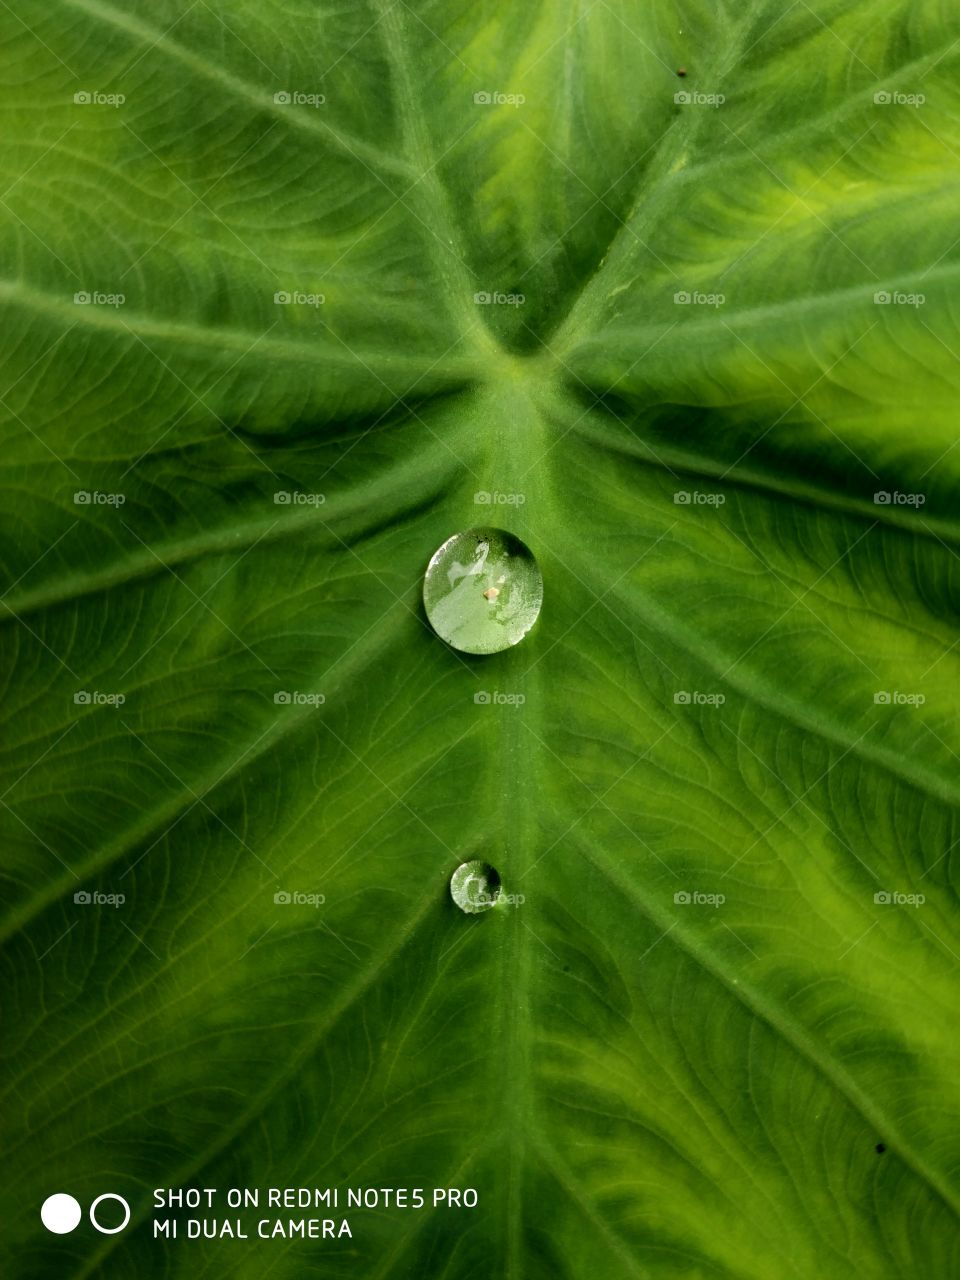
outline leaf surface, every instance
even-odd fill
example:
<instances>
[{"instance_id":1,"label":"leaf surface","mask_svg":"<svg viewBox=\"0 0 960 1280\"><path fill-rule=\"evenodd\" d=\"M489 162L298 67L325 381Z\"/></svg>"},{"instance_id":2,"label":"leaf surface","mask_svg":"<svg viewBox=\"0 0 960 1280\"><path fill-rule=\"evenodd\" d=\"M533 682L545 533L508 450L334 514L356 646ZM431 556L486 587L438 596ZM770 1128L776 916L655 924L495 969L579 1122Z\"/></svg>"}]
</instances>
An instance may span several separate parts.
<instances>
[{"instance_id":1,"label":"leaf surface","mask_svg":"<svg viewBox=\"0 0 960 1280\"><path fill-rule=\"evenodd\" d=\"M909 1280L958 1274L957 811L960 535L957 517L959 24L946 0L723 1L319 4L300 0L24 0L0 13L2 234L3 703L5 1243L9 1276L432 1278L724 1280ZM478 1208L355 1211L352 1241L154 1240L153 1187L476 1187ZM429 631L419 595L428 558L455 531L494 523L528 543L545 579L541 620L517 648L485 659L456 654ZM87 1203L107 1189L131 1200L133 1224L119 1235L39 1236L38 1205L61 1189ZM488 860L520 903L465 916L447 892L457 864Z\"/></svg>"}]
</instances>

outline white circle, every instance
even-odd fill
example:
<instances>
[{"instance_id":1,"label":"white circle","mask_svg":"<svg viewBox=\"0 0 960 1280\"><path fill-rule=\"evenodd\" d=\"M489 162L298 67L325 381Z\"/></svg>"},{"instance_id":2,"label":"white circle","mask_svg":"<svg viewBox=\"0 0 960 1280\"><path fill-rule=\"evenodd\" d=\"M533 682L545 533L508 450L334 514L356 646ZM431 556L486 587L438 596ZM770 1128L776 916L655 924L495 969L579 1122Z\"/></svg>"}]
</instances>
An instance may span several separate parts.
<instances>
[{"instance_id":1,"label":"white circle","mask_svg":"<svg viewBox=\"0 0 960 1280\"><path fill-rule=\"evenodd\" d=\"M58 1193L47 1197L41 1208L41 1219L45 1227L51 1232L57 1234L66 1234L73 1231L80 1222L82 1211L79 1202L71 1195L64 1193Z\"/></svg>"},{"instance_id":2,"label":"white circle","mask_svg":"<svg viewBox=\"0 0 960 1280\"><path fill-rule=\"evenodd\" d=\"M89 1209L89 1215L92 1225L103 1234L115 1234L123 1230L127 1225L130 1219L131 1213L129 1203L121 1196L114 1193L103 1193L94 1200ZM94 1212L97 1206L105 1200L115 1200L124 1206L125 1218L119 1226L112 1228L104 1228L97 1222Z\"/></svg>"}]
</instances>

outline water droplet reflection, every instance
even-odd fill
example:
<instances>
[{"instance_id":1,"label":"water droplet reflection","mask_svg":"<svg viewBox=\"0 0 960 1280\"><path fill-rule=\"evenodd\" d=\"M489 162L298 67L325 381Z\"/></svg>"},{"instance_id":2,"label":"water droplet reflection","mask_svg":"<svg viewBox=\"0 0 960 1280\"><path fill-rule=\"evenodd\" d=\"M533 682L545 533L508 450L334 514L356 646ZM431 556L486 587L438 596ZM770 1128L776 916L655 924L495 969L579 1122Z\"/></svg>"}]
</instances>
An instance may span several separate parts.
<instances>
[{"instance_id":1,"label":"water droplet reflection","mask_svg":"<svg viewBox=\"0 0 960 1280\"><path fill-rule=\"evenodd\" d=\"M427 616L436 633L456 650L472 654L496 653L517 644L531 629L539 615L543 596L543 581L535 558L527 546L512 534L493 528L475 528L451 535L431 557L424 579L423 596Z\"/></svg>"},{"instance_id":2,"label":"water droplet reflection","mask_svg":"<svg viewBox=\"0 0 960 1280\"><path fill-rule=\"evenodd\" d=\"M501 891L501 883L499 874L491 865L479 860L473 860L461 864L453 873L450 883L450 890L453 900L465 913L476 914L490 909L496 902Z\"/></svg>"}]
</instances>

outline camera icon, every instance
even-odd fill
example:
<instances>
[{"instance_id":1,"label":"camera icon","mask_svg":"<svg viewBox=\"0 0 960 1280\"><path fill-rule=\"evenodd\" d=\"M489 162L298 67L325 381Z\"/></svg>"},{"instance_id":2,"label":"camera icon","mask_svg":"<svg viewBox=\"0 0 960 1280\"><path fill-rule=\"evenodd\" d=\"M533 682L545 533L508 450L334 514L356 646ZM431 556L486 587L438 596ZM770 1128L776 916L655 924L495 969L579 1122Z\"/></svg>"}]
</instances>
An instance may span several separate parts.
<instances>
[{"instance_id":1,"label":"camera icon","mask_svg":"<svg viewBox=\"0 0 960 1280\"><path fill-rule=\"evenodd\" d=\"M474 494L474 498L473 500L475 504L485 505L491 503L491 494L487 491L479 491Z\"/></svg>"},{"instance_id":2,"label":"camera icon","mask_svg":"<svg viewBox=\"0 0 960 1280\"><path fill-rule=\"evenodd\" d=\"M492 300L492 295L488 292L483 291L474 293L474 303L477 305L486 305L490 304Z\"/></svg>"},{"instance_id":3,"label":"camera icon","mask_svg":"<svg viewBox=\"0 0 960 1280\"><path fill-rule=\"evenodd\" d=\"M891 694L887 691L879 691L874 693L874 704L881 705L889 705L891 702Z\"/></svg>"},{"instance_id":4,"label":"camera icon","mask_svg":"<svg viewBox=\"0 0 960 1280\"><path fill-rule=\"evenodd\" d=\"M687 491L679 491L674 493L673 500L676 505L689 505L691 502L691 494Z\"/></svg>"},{"instance_id":5,"label":"camera icon","mask_svg":"<svg viewBox=\"0 0 960 1280\"><path fill-rule=\"evenodd\" d=\"M274 295L274 303L277 305L288 305L292 302L292 297L290 293L286 291L277 291Z\"/></svg>"},{"instance_id":6,"label":"camera icon","mask_svg":"<svg viewBox=\"0 0 960 1280\"><path fill-rule=\"evenodd\" d=\"M889 105L892 101L892 94L888 91L879 91L873 95L873 100L876 105Z\"/></svg>"},{"instance_id":7,"label":"camera icon","mask_svg":"<svg viewBox=\"0 0 960 1280\"><path fill-rule=\"evenodd\" d=\"M486 91L480 91L473 94L473 103L480 105L489 105L492 101L492 96L490 92Z\"/></svg>"},{"instance_id":8,"label":"camera icon","mask_svg":"<svg viewBox=\"0 0 960 1280\"><path fill-rule=\"evenodd\" d=\"M689 692L685 691L676 691L673 699L675 704L686 705L691 703L691 696Z\"/></svg>"},{"instance_id":9,"label":"camera icon","mask_svg":"<svg viewBox=\"0 0 960 1280\"><path fill-rule=\"evenodd\" d=\"M74 103L78 105L87 105L91 103L92 99L91 93L87 91L78 91L73 96Z\"/></svg>"},{"instance_id":10,"label":"camera icon","mask_svg":"<svg viewBox=\"0 0 960 1280\"><path fill-rule=\"evenodd\" d=\"M76 491L73 496L73 502L77 505L88 505L91 501L91 495L89 491Z\"/></svg>"},{"instance_id":11,"label":"camera icon","mask_svg":"<svg viewBox=\"0 0 960 1280\"><path fill-rule=\"evenodd\" d=\"M685 891L678 891L674 893L673 900L676 905L689 905L691 901L691 896L689 892Z\"/></svg>"},{"instance_id":12,"label":"camera icon","mask_svg":"<svg viewBox=\"0 0 960 1280\"><path fill-rule=\"evenodd\" d=\"M291 502L291 493L284 491L279 491L274 494L273 499L275 504L282 505L289 505Z\"/></svg>"},{"instance_id":13,"label":"camera icon","mask_svg":"<svg viewBox=\"0 0 960 1280\"><path fill-rule=\"evenodd\" d=\"M691 302L691 294L687 291L679 291L674 294L674 303L678 305L689 305Z\"/></svg>"},{"instance_id":14,"label":"camera icon","mask_svg":"<svg viewBox=\"0 0 960 1280\"><path fill-rule=\"evenodd\" d=\"M78 705L89 705L92 701L92 695L87 691L79 691L74 694L73 699L74 703Z\"/></svg>"},{"instance_id":15,"label":"camera icon","mask_svg":"<svg viewBox=\"0 0 960 1280\"><path fill-rule=\"evenodd\" d=\"M274 893L273 898L274 903L279 905L290 904L291 900L291 894L287 891L278 891Z\"/></svg>"},{"instance_id":16,"label":"camera icon","mask_svg":"<svg viewBox=\"0 0 960 1280\"><path fill-rule=\"evenodd\" d=\"M89 305L91 302L91 296L89 292L85 291L79 291L74 294L73 300L75 305Z\"/></svg>"},{"instance_id":17,"label":"camera icon","mask_svg":"<svg viewBox=\"0 0 960 1280\"><path fill-rule=\"evenodd\" d=\"M487 705L491 703L491 696L489 692L485 691L480 691L474 694L473 699L474 703L478 705Z\"/></svg>"},{"instance_id":18,"label":"camera icon","mask_svg":"<svg viewBox=\"0 0 960 1280\"><path fill-rule=\"evenodd\" d=\"M678 105L689 105L692 101L692 94L686 91L677 91L674 96L674 103Z\"/></svg>"},{"instance_id":19,"label":"camera icon","mask_svg":"<svg viewBox=\"0 0 960 1280\"><path fill-rule=\"evenodd\" d=\"M286 691L279 691L274 694L274 703L280 705L287 705L291 703L292 699L291 694Z\"/></svg>"},{"instance_id":20,"label":"camera icon","mask_svg":"<svg viewBox=\"0 0 960 1280\"><path fill-rule=\"evenodd\" d=\"M76 891L73 896L74 903L78 905L89 905L92 901L91 893L87 891Z\"/></svg>"},{"instance_id":21,"label":"camera icon","mask_svg":"<svg viewBox=\"0 0 960 1280\"><path fill-rule=\"evenodd\" d=\"M278 105L289 105L292 101L290 91L279 91L274 94L273 99L274 103Z\"/></svg>"},{"instance_id":22,"label":"camera icon","mask_svg":"<svg viewBox=\"0 0 960 1280\"><path fill-rule=\"evenodd\" d=\"M890 493L886 491L879 491L874 493L873 500L876 505L889 505L892 499Z\"/></svg>"},{"instance_id":23,"label":"camera icon","mask_svg":"<svg viewBox=\"0 0 960 1280\"><path fill-rule=\"evenodd\" d=\"M892 900L892 896L890 892L884 891L875 892L873 899L875 904L880 905L889 905Z\"/></svg>"},{"instance_id":24,"label":"camera icon","mask_svg":"<svg viewBox=\"0 0 960 1280\"><path fill-rule=\"evenodd\" d=\"M892 298L890 292L881 290L874 293L874 303L877 305L890 305Z\"/></svg>"}]
</instances>

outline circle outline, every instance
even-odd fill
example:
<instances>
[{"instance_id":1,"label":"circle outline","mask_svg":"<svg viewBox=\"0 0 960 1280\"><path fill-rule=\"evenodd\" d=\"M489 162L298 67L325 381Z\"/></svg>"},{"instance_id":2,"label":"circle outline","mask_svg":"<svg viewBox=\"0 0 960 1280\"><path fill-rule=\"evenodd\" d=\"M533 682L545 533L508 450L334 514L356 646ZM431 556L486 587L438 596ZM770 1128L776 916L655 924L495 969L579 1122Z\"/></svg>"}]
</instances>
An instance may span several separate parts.
<instances>
[{"instance_id":1,"label":"circle outline","mask_svg":"<svg viewBox=\"0 0 960 1280\"><path fill-rule=\"evenodd\" d=\"M123 1230L129 1223L131 1215L130 1205L123 1197L116 1193L107 1193L100 1194L90 1205L88 1213L90 1221L94 1228L103 1234L116 1234ZM104 1228L97 1221L94 1215L94 1209L105 1200L115 1200L121 1203L126 1211L126 1215L120 1226L113 1228Z\"/></svg>"}]
</instances>

